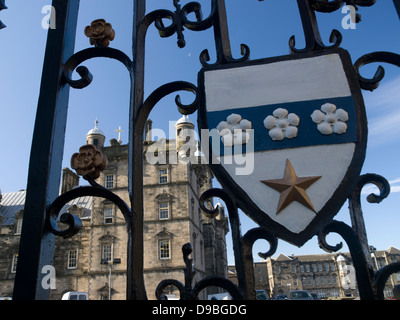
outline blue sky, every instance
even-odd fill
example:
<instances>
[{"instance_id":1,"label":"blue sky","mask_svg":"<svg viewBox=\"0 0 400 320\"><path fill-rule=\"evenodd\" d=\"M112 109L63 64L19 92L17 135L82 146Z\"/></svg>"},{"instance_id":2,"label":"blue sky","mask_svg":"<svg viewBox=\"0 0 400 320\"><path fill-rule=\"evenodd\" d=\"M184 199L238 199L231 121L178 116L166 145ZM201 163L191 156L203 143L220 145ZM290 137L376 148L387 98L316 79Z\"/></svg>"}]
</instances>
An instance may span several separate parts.
<instances>
[{"instance_id":1,"label":"blue sky","mask_svg":"<svg viewBox=\"0 0 400 320\"><path fill-rule=\"evenodd\" d=\"M0 54L0 138L0 148L2 155L0 162L0 188L3 193L15 191L26 188L31 140L35 118L47 32L42 26L44 15L41 8L50 4L50 0L13 0L7 1L8 10L0 11L0 20L8 26L0 32L1 49ZM379 205L363 202L364 215L370 244L380 249L385 249L392 245L400 248L398 203L400 203L400 171L398 165L399 154L400 114L398 103L400 96L400 69L385 64L386 75L379 89L372 93L363 91L369 124L369 143L363 173L377 173L387 178L392 184L392 194ZM129 87L128 73L119 62L99 57L84 63L94 75L94 82L84 90L71 90L63 167L69 166L69 157L85 143L85 135L94 125L94 120L98 118L100 128L106 133L106 141L119 136L114 130L122 126L122 142L127 142ZM261 2L254 0L240 1L226 0L233 57L240 57L240 44L245 42L251 49L251 60L289 54L288 40L292 35L296 35L296 48L304 47L304 37L296 0L267 1ZM146 45L146 64L145 97L159 86L172 81L183 80L197 84L197 74L201 67L199 57L201 50L208 49L213 62L215 58L215 53L212 30L201 32L185 31L187 46L180 50L176 45L176 35L166 39L159 38L156 28L152 25L149 30ZM337 29L344 35L341 47L349 51L354 62L362 55L375 51L388 51L400 53L400 22L391 0L384 0L369 8L360 7L362 22L353 29L343 30L341 21L345 16L340 10L331 14L318 14L322 37L327 45L331 29ZM76 52L90 46L82 30L94 19L103 18L112 24L117 36L110 46L119 49L131 57L132 0L120 0L113 2L102 0L82 0L76 43ZM174 103L175 94L160 101L150 115L155 127L168 132L169 121L176 121L180 116ZM300 249L280 240L277 253L293 254L322 253L317 244L315 237ZM148 11L161 8L173 10L172 0L147 0ZM346 203L335 219L351 224ZM362 68L363 75L371 77L375 72L377 64ZM242 233L256 225L243 216ZM210 1L201 0L205 17L210 13ZM181 93L183 103L192 102L192 94ZM254 251L267 251L265 244L259 240ZM330 235L331 242L336 243L340 238ZM195 123L197 114L189 116ZM190 1L181 1L182 5Z\"/></svg>"}]
</instances>

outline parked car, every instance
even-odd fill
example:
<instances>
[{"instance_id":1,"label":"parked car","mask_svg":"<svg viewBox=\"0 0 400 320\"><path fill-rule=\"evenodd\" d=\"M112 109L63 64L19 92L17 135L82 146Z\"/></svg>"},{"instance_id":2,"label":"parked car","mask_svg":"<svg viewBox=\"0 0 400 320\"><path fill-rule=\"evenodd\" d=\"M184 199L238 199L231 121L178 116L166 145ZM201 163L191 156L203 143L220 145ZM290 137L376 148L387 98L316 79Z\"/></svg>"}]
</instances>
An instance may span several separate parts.
<instances>
[{"instance_id":1,"label":"parked car","mask_svg":"<svg viewBox=\"0 0 400 320\"><path fill-rule=\"evenodd\" d=\"M270 300L270 298L266 291L264 290L256 290L256 300Z\"/></svg>"},{"instance_id":2,"label":"parked car","mask_svg":"<svg viewBox=\"0 0 400 320\"><path fill-rule=\"evenodd\" d=\"M310 293L314 300L320 300L320 299L317 294L318 293L311 292Z\"/></svg>"},{"instance_id":3,"label":"parked car","mask_svg":"<svg viewBox=\"0 0 400 320\"><path fill-rule=\"evenodd\" d=\"M312 296L308 291L304 290L293 290L295 291L291 291L289 297L290 300L314 300Z\"/></svg>"},{"instance_id":4,"label":"parked car","mask_svg":"<svg viewBox=\"0 0 400 320\"><path fill-rule=\"evenodd\" d=\"M285 294L280 294L276 296L275 299L276 300L287 300L288 298L289 297Z\"/></svg>"},{"instance_id":5,"label":"parked car","mask_svg":"<svg viewBox=\"0 0 400 320\"><path fill-rule=\"evenodd\" d=\"M71 292L67 292L62 296L62 300L89 300L87 292L81 292L69 291Z\"/></svg>"}]
</instances>

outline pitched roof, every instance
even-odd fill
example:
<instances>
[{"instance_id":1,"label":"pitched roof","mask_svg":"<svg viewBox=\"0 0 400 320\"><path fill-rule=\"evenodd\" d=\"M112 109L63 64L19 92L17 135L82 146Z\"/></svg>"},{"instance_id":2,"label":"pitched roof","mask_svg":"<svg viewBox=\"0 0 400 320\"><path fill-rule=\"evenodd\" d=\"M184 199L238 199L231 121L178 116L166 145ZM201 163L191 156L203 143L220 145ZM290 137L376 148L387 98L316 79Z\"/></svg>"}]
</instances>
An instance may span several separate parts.
<instances>
[{"instance_id":1,"label":"pitched roof","mask_svg":"<svg viewBox=\"0 0 400 320\"><path fill-rule=\"evenodd\" d=\"M290 261L293 260L289 257L283 254L281 254L274 260L277 261Z\"/></svg>"},{"instance_id":2,"label":"pitched roof","mask_svg":"<svg viewBox=\"0 0 400 320\"><path fill-rule=\"evenodd\" d=\"M400 250L392 246L390 246L386 251L391 254L400 254Z\"/></svg>"},{"instance_id":3,"label":"pitched roof","mask_svg":"<svg viewBox=\"0 0 400 320\"><path fill-rule=\"evenodd\" d=\"M400 250L392 246L391 245L388 249L384 250L379 250L375 251L376 258L377 257L384 257L385 252L386 253L393 254L400 254Z\"/></svg>"},{"instance_id":4,"label":"pitched roof","mask_svg":"<svg viewBox=\"0 0 400 320\"><path fill-rule=\"evenodd\" d=\"M13 225L15 221L15 214L24 209L26 194L26 190L16 192L6 193L1 196L3 196L0 205L0 215L3 219L1 225ZM89 196L85 196L73 200L68 203L61 209L60 214L61 215L66 212L71 206L75 205L79 207L84 209L84 215L80 217L86 219L91 217L91 213L93 205L93 197Z\"/></svg>"},{"instance_id":5,"label":"pitched roof","mask_svg":"<svg viewBox=\"0 0 400 320\"><path fill-rule=\"evenodd\" d=\"M2 194L2 199L0 205L0 215L3 219L2 225L10 225L14 224L15 214L20 211L24 209L26 191L22 190L23 191Z\"/></svg>"}]
</instances>

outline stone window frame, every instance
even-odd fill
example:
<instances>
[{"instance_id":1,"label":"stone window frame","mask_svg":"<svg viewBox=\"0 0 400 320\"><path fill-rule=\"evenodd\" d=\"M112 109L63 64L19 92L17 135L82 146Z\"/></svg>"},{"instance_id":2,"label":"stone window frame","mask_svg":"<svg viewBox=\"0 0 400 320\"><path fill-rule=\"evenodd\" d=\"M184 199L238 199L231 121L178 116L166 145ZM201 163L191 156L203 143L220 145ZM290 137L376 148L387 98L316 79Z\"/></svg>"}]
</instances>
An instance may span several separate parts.
<instances>
[{"instance_id":1,"label":"stone window frame","mask_svg":"<svg viewBox=\"0 0 400 320\"><path fill-rule=\"evenodd\" d=\"M158 242L158 246L159 260L163 261L166 260L171 260L171 253L172 249L171 240L172 239L166 238L162 239L159 239ZM167 250L168 252L167 256L163 257L163 251L161 250ZM167 244L168 248L166 249L162 246L166 244Z\"/></svg>"},{"instance_id":2,"label":"stone window frame","mask_svg":"<svg viewBox=\"0 0 400 320\"><path fill-rule=\"evenodd\" d=\"M116 238L113 236L108 232L99 239L100 247L100 263L104 262L105 258L105 248L109 246L110 247L110 251L109 260L107 258L107 262L109 262L113 260L114 254L114 243Z\"/></svg>"},{"instance_id":3,"label":"stone window frame","mask_svg":"<svg viewBox=\"0 0 400 320\"><path fill-rule=\"evenodd\" d=\"M158 166L157 169L157 183L161 185L166 184L167 184L170 182L170 178L169 173L170 175L170 170L168 166ZM163 170L167 171L165 173L161 173L161 171L165 171Z\"/></svg>"},{"instance_id":4,"label":"stone window frame","mask_svg":"<svg viewBox=\"0 0 400 320\"><path fill-rule=\"evenodd\" d=\"M159 220L169 220L170 218L170 203L168 202L159 202L158 204L158 208ZM167 214L166 215L166 216L163 215Z\"/></svg>"},{"instance_id":5,"label":"stone window frame","mask_svg":"<svg viewBox=\"0 0 400 320\"><path fill-rule=\"evenodd\" d=\"M73 249L69 249L67 253L67 269L71 270L73 269L77 269L78 265L78 263L79 249L75 248ZM71 257L71 253L75 252L75 256L72 260ZM73 265L71 265L71 262L74 258L75 262Z\"/></svg>"},{"instance_id":6,"label":"stone window frame","mask_svg":"<svg viewBox=\"0 0 400 320\"><path fill-rule=\"evenodd\" d=\"M111 262L113 259L113 243L102 243L101 248L101 261L104 263L106 260L108 263ZM107 252L106 252L105 248L106 249L107 247ZM109 247L109 251L108 249Z\"/></svg>"},{"instance_id":7,"label":"stone window frame","mask_svg":"<svg viewBox=\"0 0 400 320\"><path fill-rule=\"evenodd\" d=\"M14 274L16 273L18 261L18 253L14 254L13 254L11 263L11 267L10 272Z\"/></svg>"},{"instance_id":8,"label":"stone window frame","mask_svg":"<svg viewBox=\"0 0 400 320\"><path fill-rule=\"evenodd\" d=\"M106 225L110 225L114 223L115 219L115 211L113 207L111 206L105 206L103 209L103 223ZM111 211L111 215L110 216L106 216L106 212L108 212ZM111 219L111 221L106 221L109 219Z\"/></svg>"},{"instance_id":9,"label":"stone window frame","mask_svg":"<svg viewBox=\"0 0 400 320\"><path fill-rule=\"evenodd\" d=\"M172 260L173 244L173 238L175 235L167 231L165 227L164 227L161 232L160 232L155 236L157 243L157 250L158 260L163 262L170 261ZM169 253L168 257L162 257L161 250L161 245L164 241L169 243L168 244L168 253Z\"/></svg>"},{"instance_id":10,"label":"stone window frame","mask_svg":"<svg viewBox=\"0 0 400 320\"><path fill-rule=\"evenodd\" d=\"M155 201L157 202L157 220L164 221L173 219L172 218L172 201L173 197L168 193L164 190L163 191L163 192L155 197ZM160 205L163 204L168 204L168 217L166 218L161 218L160 211Z\"/></svg>"},{"instance_id":11,"label":"stone window frame","mask_svg":"<svg viewBox=\"0 0 400 320\"><path fill-rule=\"evenodd\" d=\"M21 235L22 230L23 218L23 210L21 210L15 213L14 230L14 235Z\"/></svg>"},{"instance_id":12,"label":"stone window frame","mask_svg":"<svg viewBox=\"0 0 400 320\"><path fill-rule=\"evenodd\" d=\"M116 175L112 173L109 173L104 175L104 187L107 189L111 189L116 188ZM112 185L110 186L109 184L111 181L108 181L108 177L112 177Z\"/></svg>"}]
</instances>

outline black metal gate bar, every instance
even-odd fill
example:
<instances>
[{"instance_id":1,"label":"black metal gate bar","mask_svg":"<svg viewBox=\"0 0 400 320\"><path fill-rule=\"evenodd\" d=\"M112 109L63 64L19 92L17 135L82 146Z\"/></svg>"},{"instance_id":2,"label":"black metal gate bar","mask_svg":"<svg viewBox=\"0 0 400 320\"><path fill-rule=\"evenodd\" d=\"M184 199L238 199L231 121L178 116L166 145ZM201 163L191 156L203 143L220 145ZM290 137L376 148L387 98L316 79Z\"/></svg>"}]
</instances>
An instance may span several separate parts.
<instances>
[{"instance_id":1,"label":"black metal gate bar","mask_svg":"<svg viewBox=\"0 0 400 320\"><path fill-rule=\"evenodd\" d=\"M7 7L5 3L5 0L0 0L0 11L5 10L3 9L7 9ZM6 27L6 26L0 19L0 30Z\"/></svg>"},{"instance_id":2,"label":"black metal gate bar","mask_svg":"<svg viewBox=\"0 0 400 320\"><path fill-rule=\"evenodd\" d=\"M57 14L56 29L49 29L43 71L41 86L33 137L28 177L26 198L17 269L14 288L13 299L18 300L48 299L50 290L42 287L42 279L46 274L41 273L44 265L53 265L54 236L45 227L46 208L58 195L64 145L69 93L69 86L61 82L63 70L63 65L74 51L76 29L79 4L79 0L53 0L53 5Z\"/></svg>"},{"instance_id":3,"label":"black metal gate bar","mask_svg":"<svg viewBox=\"0 0 400 320\"><path fill-rule=\"evenodd\" d=\"M129 117L129 139L128 188L132 211L136 212L132 225L132 235L133 239L132 254L134 258L131 266L133 277L131 287L131 292L127 292L127 300L143 300L147 299L144 282L143 255L144 250L143 237L143 141L142 137L145 123L145 119L138 119L140 107L143 105L144 89L145 36L147 29L143 31L143 20L145 16L146 6L146 0L134 0L133 37L133 69L131 75L131 89Z\"/></svg>"},{"instance_id":4,"label":"black metal gate bar","mask_svg":"<svg viewBox=\"0 0 400 320\"><path fill-rule=\"evenodd\" d=\"M395 7L399 16L400 19L400 0L393 0Z\"/></svg>"},{"instance_id":5,"label":"black metal gate bar","mask_svg":"<svg viewBox=\"0 0 400 320\"><path fill-rule=\"evenodd\" d=\"M353 229L359 240L361 246L362 252L365 258L365 262L367 267L370 271L371 275L373 274L373 263L368 242L367 233L362 210L361 201L360 197L362 189L366 184L371 183L375 184L381 191L381 195L373 197L371 196L367 199L371 203L379 203L389 195L390 191L390 186L386 179L380 176L373 174L366 174L361 176L360 176L359 180L353 191L353 192L349 198L349 210Z\"/></svg>"}]
</instances>

